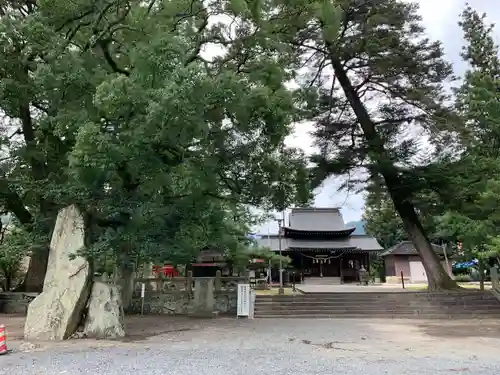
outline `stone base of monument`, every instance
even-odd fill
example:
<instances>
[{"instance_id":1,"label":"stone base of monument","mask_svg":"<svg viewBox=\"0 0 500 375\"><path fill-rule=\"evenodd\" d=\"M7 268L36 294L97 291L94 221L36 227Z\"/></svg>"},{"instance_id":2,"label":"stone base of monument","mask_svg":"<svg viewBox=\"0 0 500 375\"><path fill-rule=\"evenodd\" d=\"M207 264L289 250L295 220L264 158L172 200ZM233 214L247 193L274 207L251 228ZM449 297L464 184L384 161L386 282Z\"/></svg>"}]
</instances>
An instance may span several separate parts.
<instances>
[{"instance_id":1,"label":"stone base of monument","mask_svg":"<svg viewBox=\"0 0 500 375\"><path fill-rule=\"evenodd\" d=\"M101 339L115 339L125 337L124 324L124 317L122 309L120 291L116 285L111 285L101 282L96 281L93 285L89 301L87 317L86 316L84 331L85 337Z\"/></svg>"}]
</instances>

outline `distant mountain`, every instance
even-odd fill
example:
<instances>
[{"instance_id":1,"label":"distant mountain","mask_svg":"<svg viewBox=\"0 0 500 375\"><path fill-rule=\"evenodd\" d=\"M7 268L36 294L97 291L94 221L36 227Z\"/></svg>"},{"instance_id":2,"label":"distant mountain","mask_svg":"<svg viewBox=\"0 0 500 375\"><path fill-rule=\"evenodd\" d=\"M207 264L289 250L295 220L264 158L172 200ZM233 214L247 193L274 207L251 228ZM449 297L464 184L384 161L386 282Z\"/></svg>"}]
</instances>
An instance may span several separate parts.
<instances>
[{"instance_id":1,"label":"distant mountain","mask_svg":"<svg viewBox=\"0 0 500 375\"><path fill-rule=\"evenodd\" d=\"M357 229L352 233L355 234L362 235L366 234L366 233L363 220L358 220L360 221L352 221L345 224L345 226L350 228L354 227Z\"/></svg>"}]
</instances>

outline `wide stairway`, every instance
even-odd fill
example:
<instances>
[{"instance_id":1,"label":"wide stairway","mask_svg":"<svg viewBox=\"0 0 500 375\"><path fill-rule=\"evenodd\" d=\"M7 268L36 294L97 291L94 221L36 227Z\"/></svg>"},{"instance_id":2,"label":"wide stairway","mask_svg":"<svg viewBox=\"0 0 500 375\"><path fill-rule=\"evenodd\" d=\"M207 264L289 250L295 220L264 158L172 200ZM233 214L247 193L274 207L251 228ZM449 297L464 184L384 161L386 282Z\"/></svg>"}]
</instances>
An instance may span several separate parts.
<instances>
[{"instance_id":1,"label":"wide stairway","mask_svg":"<svg viewBox=\"0 0 500 375\"><path fill-rule=\"evenodd\" d=\"M314 293L291 296L257 296L255 307L255 318L407 318L423 319L470 318L500 318L500 301L489 291L465 291L456 292L442 292L437 293L419 292L378 292L356 293L343 292L327 293Z\"/></svg>"}]
</instances>

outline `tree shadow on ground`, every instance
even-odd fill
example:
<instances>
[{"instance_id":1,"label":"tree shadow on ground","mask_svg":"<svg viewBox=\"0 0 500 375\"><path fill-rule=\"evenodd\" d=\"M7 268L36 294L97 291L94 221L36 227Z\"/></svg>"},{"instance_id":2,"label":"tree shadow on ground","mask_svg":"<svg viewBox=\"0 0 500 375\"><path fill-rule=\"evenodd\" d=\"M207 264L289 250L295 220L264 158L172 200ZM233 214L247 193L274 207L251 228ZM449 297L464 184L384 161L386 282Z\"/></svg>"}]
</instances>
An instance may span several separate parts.
<instances>
[{"instance_id":1,"label":"tree shadow on ground","mask_svg":"<svg viewBox=\"0 0 500 375\"><path fill-rule=\"evenodd\" d=\"M436 337L449 338L465 338L472 337L495 338L500 338L500 321L484 321L471 319L470 321L464 322L441 322L421 323L416 325L425 334Z\"/></svg>"}]
</instances>

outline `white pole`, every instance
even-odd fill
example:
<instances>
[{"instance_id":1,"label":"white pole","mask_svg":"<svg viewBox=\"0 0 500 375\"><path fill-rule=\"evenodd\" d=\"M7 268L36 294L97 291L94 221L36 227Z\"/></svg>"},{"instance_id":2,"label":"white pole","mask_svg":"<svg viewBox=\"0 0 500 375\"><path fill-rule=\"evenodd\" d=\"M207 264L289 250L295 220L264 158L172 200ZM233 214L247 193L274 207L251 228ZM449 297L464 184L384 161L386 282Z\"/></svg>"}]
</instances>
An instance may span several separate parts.
<instances>
[{"instance_id":1,"label":"white pole","mask_svg":"<svg viewBox=\"0 0 500 375\"><path fill-rule=\"evenodd\" d=\"M283 283L283 274L282 253L282 220L284 219L277 219L278 223L278 230L279 250L279 257L280 255L279 262L279 295L283 295L284 294Z\"/></svg>"},{"instance_id":2,"label":"white pole","mask_svg":"<svg viewBox=\"0 0 500 375\"><path fill-rule=\"evenodd\" d=\"M268 272L268 281L270 287L272 284L272 264L271 259L269 259ZM268 225L268 245L271 249L272 251L271 243L270 232L270 228ZM273 253L274 255L274 252Z\"/></svg>"},{"instance_id":3,"label":"white pole","mask_svg":"<svg viewBox=\"0 0 500 375\"><path fill-rule=\"evenodd\" d=\"M145 314L144 313L144 308L145 292L145 283L142 283L141 288L141 315Z\"/></svg>"}]
</instances>

